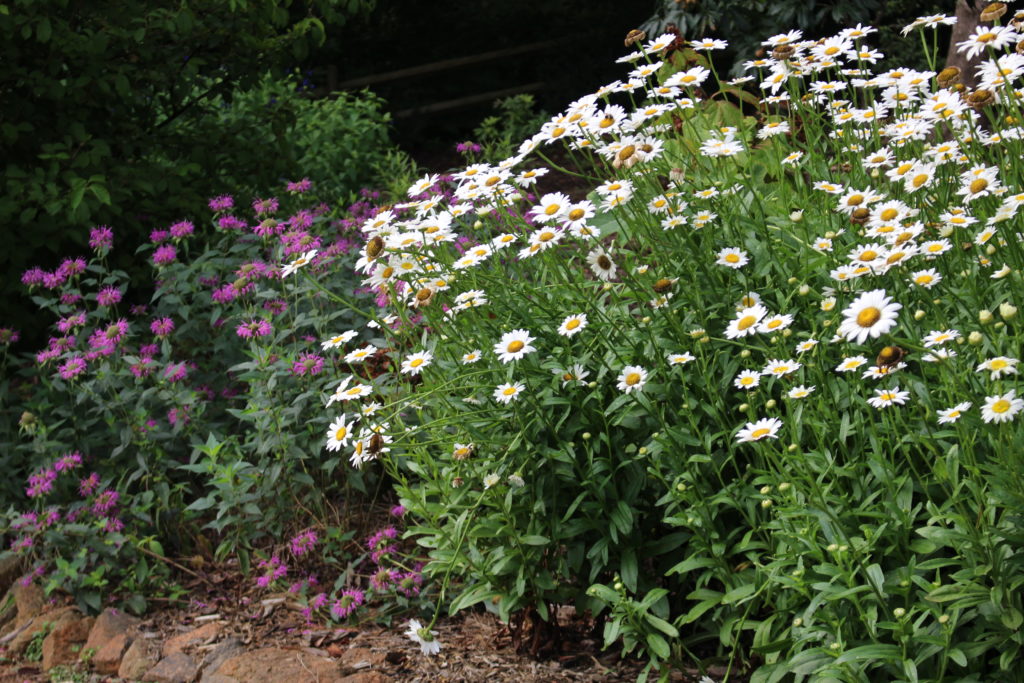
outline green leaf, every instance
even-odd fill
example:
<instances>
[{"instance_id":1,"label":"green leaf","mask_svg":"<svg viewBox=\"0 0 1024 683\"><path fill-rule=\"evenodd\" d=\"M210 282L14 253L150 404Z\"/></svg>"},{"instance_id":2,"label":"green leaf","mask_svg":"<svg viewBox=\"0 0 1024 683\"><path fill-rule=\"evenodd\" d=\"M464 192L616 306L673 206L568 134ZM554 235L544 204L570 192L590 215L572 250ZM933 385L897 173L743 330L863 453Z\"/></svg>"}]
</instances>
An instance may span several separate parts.
<instances>
[{"instance_id":1,"label":"green leaf","mask_svg":"<svg viewBox=\"0 0 1024 683\"><path fill-rule=\"evenodd\" d=\"M547 537L539 535L525 535L520 538L520 542L525 545L532 546L540 546L547 545L551 542Z\"/></svg>"},{"instance_id":2,"label":"green leaf","mask_svg":"<svg viewBox=\"0 0 1024 683\"><path fill-rule=\"evenodd\" d=\"M650 614L645 614L644 618L653 626L670 637L678 637L679 633L677 629L665 620Z\"/></svg>"},{"instance_id":3,"label":"green leaf","mask_svg":"<svg viewBox=\"0 0 1024 683\"><path fill-rule=\"evenodd\" d=\"M48 17L43 16L38 24L36 28L36 36L38 41L44 43L49 42L52 35L52 26Z\"/></svg>"},{"instance_id":4,"label":"green leaf","mask_svg":"<svg viewBox=\"0 0 1024 683\"><path fill-rule=\"evenodd\" d=\"M671 655L671 651L668 644L661 635L654 633L647 634L646 640L649 651L661 659L668 659Z\"/></svg>"},{"instance_id":5,"label":"green leaf","mask_svg":"<svg viewBox=\"0 0 1024 683\"><path fill-rule=\"evenodd\" d=\"M849 662L869 660L877 660L880 662L893 662L902 660L902 654L900 650L896 645L881 644L873 644L854 648L845 652L835 660L835 664L841 664Z\"/></svg>"}]
</instances>

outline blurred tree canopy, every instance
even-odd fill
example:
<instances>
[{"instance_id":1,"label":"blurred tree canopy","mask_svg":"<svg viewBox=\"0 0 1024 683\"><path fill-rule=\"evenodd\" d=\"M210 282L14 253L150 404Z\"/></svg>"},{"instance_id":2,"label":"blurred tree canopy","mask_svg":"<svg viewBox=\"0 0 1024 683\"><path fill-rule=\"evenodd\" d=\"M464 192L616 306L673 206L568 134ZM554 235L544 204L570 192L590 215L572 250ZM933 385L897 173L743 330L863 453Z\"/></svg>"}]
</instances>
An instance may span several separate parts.
<instances>
[{"instance_id":1,"label":"blurred tree canopy","mask_svg":"<svg viewBox=\"0 0 1024 683\"><path fill-rule=\"evenodd\" d=\"M18 0L0 3L0 174L0 222L19 247L0 251L0 266L7 272L0 295L8 299L25 264L67 244L69 236L82 245L89 225L111 223L123 230L154 220L177 219L197 209L228 172L237 177L264 178L274 165L261 140L246 139L208 117L212 102L224 107L234 94L256 84L269 69L284 70L324 41L326 25L336 26L372 8L373 0L137 0Z\"/></svg>"}]
</instances>

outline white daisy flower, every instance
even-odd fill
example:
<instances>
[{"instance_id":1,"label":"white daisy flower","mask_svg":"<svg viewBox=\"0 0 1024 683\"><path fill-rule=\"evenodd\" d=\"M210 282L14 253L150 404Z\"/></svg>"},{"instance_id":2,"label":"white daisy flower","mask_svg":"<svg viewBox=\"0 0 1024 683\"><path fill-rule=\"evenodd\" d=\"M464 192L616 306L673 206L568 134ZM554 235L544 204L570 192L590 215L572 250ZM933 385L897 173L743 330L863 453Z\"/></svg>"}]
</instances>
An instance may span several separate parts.
<instances>
[{"instance_id":1,"label":"white daisy flower","mask_svg":"<svg viewBox=\"0 0 1024 683\"><path fill-rule=\"evenodd\" d=\"M401 366L401 372L405 374L409 374L414 376L419 374L423 369L431 364L433 357L429 351L422 351L409 355L403 362Z\"/></svg>"},{"instance_id":2,"label":"white daisy flower","mask_svg":"<svg viewBox=\"0 0 1024 683\"><path fill-rule=\"evenodd\" d=\"M766 438L778 438L777 434L783 423L779 418L764 418L752 423L747 423L745 427L739 430L736 436L737 442L741 443L757 441Z\"/></svg>"},{"instance_id":3,"label":"white daisy flower","mask_svg":"<svg viewBox=\"0 0 1024 683\"><path fill-rule=\"evenodd\" d=\"M536 339L531 336L527 330L517 329L503 335L500 341L494 345L493 349L495 354L497 354L502 363L506 363L520 359L527 354L536 350L530 343Z\"/></svg>"},{"instance_id":4,"label":"white daisy flower","mask_svg":"<svg viewBox=\"0 0 1024 683\"><path fill-rule=\"evenodd\" d=\"M1015 390L1011 390L1005 394L989 396L985 398L985 402L982 408L982 415L984 422L988 423L993 422L1000 423L1012 420L1024 407L1024 400L1016 398Z\"/></svg>"},{"instance_id":5,"label":"white daisy flower","mask_svg":"<svg viewBox=\"0 0 1024 683\"><path fill-rule=\"evenodd\" d=\"M640 366L626 366L622 371L618 377L617 388L627 394L636 391L642 390L648 378L648 372Z\"/></svg>"},{"instance_id":6,"label":"white daisy flower","mask_svg":"<svg viewBox=\"0 0 1024 683\"><path fill-rule=\"evenodd\" d=\"M587 316L581 313L571 315L565 318L559 327L558 332L561 336L569 337L573 336L583 330L588 324Z\"/></svg>"},{"instance_id":7,"label":"white daisy flower","mask_svg":"<svg viewBox=\"0 0 1024 683\"><path fill-rule=\"evenodd\" d=\"M862 293L843 313L845 317L838 330L838 334L845 337L847 341L863 344L869 337L876 338L883 334L887 333L896 325L898 312L902 308L901 304L892 301L891 297L887 297L883 288Z\"/></svg>"},{"instance_id":8,"label":"white daisy flower","mask_svg":"<svg viewBox=\"0 0 1024 683\"><path fill-rule=\"evenodd\" d=\"M496 401L500 403L507 404L518 398L519 394L525 390L525 385L520 381L515 383L507 383L499 385L494 391L493 396Z\"/></svg>"}]
</instances>

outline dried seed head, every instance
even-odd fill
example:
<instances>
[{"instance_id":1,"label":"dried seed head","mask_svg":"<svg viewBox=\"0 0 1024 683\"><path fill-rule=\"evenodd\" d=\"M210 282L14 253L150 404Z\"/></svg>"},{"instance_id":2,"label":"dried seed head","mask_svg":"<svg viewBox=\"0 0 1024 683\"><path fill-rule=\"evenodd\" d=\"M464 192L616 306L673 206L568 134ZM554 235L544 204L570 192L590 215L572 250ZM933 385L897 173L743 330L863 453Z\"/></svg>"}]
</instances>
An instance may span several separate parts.
<instances>
[{"instance_id":1,"label":"dried seed head","mask_svg":"<svg viewBox=\"0 0 1024 683\"><path fill-rule=\"evenodd\" d=\"M985 89L978 89L968 95L966 99L968 105L974 109L979 110L990 105L995 101L995 97L992 91Z\"/></svg>"},{"instance_id":2,"label":"dried seed head","mask_svg":"<svg viewBox=\"0 0 1024 683\"><path fill-rule=\"evenodd\" d=\"M1007 10L1007 6L1001 2L994 2L988 6L980 13L980 21L985 22L991 22L1003 16Z\"/></svg>"},{"instance_id":3,"label":"dried seed head","mask_svg":"<svg viewBox=\"0 0 1024 683\"><path fill-rule=\"evenodd\" d=\"M795 53L795 47L791 45L787 44L785 45L781 45L773 49L772 54L772 58L782 61L787 59Z\"/></svg>"},{"instance_id":4,"label":"dried seed head","mask_svg":"<svg viewBox=\"0 0 1024 683\"><path fill-rule=\"evenodd\" d=\"M629 47L646 39L646 34L644 31L637 29L632 29L627 34L624 41L625 47Z\"/></svg>"},{"instance_id":5,"label":"dried seed head","mask_svg":"<svg viewBox=\"0 0 1024 683\"><path fill-rule=\"evenodd\" d=\"M961 72L959 68L954 66L950 66L941 70L937 76L937 83L942 88L947 88L958 82L960 78Z\"/></svg>"},{"instance_id":6,"label":"dried seed head","mask_svg":"<svg viewBox=\"0 0 1024 683\"><path fill-rule=\"evenodd\" d=\"M859 207L852 212L850 218L851 222L857 225L862 225L866 223L870 216L870 210L864 207Z\"/></svg>"}]
</instances>

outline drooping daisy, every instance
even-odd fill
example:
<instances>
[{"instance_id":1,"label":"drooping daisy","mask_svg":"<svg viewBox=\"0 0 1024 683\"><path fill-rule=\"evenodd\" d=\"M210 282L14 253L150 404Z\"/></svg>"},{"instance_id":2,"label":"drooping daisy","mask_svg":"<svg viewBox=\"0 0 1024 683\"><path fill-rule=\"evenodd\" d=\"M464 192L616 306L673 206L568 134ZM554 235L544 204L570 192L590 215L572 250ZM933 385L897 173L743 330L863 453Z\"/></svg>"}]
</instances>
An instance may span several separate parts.
<instances>
[{"instance_id":1,"label":"drooping daisy","mask_svg":"<svg viewBox=\"0 0 1024 683\"><path fill-rule=\"evenodd\" d=\"M328 400L328 407L336 401L344 401L353 400L368 395L374 390L369 386L360 384L350 387L347 385L354 379L350 376L343 381Z\"/></svg>"},{"instance_id":2,"label":"drooping daisy","mask_svg":"<svg viewBox=\"0 0 1024 683\"><path fill-rule=\"evenodd\" d=\"M886 295L884 289L878 289L863 293L847 308L843 312L845 317L838 330L839 335L843 336L849 341L863 344L868 337L877 338L881 335L890 331L896 324L897 315L902 306Z\"/></svg>"},{"instance_id":3,"label":"drooping daisy","mask_svg":"<svg viewBox=\"0 0 1024 683\"><path fill-rule=\"evenodd\" d=\"M733 383L736 388L744 390L750 390L755 388L759 385L761 373L753 370L742 370L735 378Z\"/></svg>"},{"instance_id":4,"label":"drooping daisy","mask_svg":"<svg viewBox=\"0 0 1024 683\"><path fill-rule=\"evenodd\" d=\"M327 428L327 450L331 451L335 451L339 449L343 446L347 446L349 441L352 437L352 426L348 421L348 415L342 415Z\"/></svg>"},{"instance_id":5,"label":"drooping daisy","mask_svg":"<svg viewBox=\"0 0 1024 683\"><path fill-rule=\"evenodd\" d=\"M314 249L306 252L298 258L283 266L281 274L282 278L288 277L301 268L309 264L314 259L318 252L318 251Z\"/></svg>"},{"instance_id":6,"label":"drooping daisy","mask_svg":"<svg viewBox=\"0 0 1024 683\"><path fill-rule=\"evenodd\" d=\"M859 355L846 358L834 369L838 372L850 372L855 370L863 365L867 364L868 360L863 356Z\"/></svg>"},{"instance_id":7,"label":"drooping daisy","mask_svg":"<svg viewBox=\"0 0 1024 683\"><path fill-rule=\"evenodd\" d=\"M815 339L808 339L797 344L796 349L796 353L804 353L809 351L813 349L819 342Z\"/></svg>"},{"instance_id":8,"label":"drooping daisy","mask_svg":"<svg viewBox=\"0 0 1024 683\"><path fill-rule=\"evenodd\" d=\"M988 359L981 363L976 368L976 372L981 372L986 371L990 372L990 379L995 380L1005 375L1018 374L1017 366L1019 359L1003 356L999 356L994 358Z\"/></svg>"},{"instance_id":9,"label":"drooping daisy","mask_svg":"<svg viewBox=\"0 0 1024 683\"><path fill-rule=\"evenodd\" d=\"M692 361L696 358L693 355L687 352L675 353L668 354L667 358L670 365L683 365Z\"/></svg>"},{"instance_id":10,"label":"drooping daisy","mask_svg":"<svg viewBox=\"0 0 1024 683\"><path fill-rule=\"evenodd\" d=\"M507 363L512 361L520 359L527 354L536 350L530 343L536 339L531 336L527 330L517 329L503 335L500 341L494 345L493 349L503 363Z\"/></svg>"},{"instance_id":11,"label":"drooping daisy","mask_svg":"<svg viewBox=\"0 0 1024 683\"><path fill-rule=\"evenodd\" d=\"M910 281L919 287L923 287L929 289L942 282L942 274L933 268L927 268L924 270L920 270L915 273L910 273Z\"/></svg>"},{"instance_id":12,"label":"drooping daisy","mask_svg":"<svg viewBox=\"0 0 1024 683\"><path fill-rule=\"evenodd\" d=\"M769 375L779 377L793 373L802 367L802 364L792 359L783 360L773 359L768 362L760 374L765 375Z\"/></svg>"},{"instance_id":13,"label":"drooping daisy","mask_svg":"<svg viewBox=\"0 0 1024 683\"><path fill-rule=\"evenodd\" d=\"M800 385L789 390L787 393L788 398L793 399L800 399L805 398L811 394L815 390L816 386L805 387L807 386Z\"/></svg>"},{"instance_id":14,"label":"drooping daisy","mask_svg":"<svg viewBox=\"0 0 1024 683\"><path fill-rule=\"evenodd\" d=\"M941 331L931 331L922 338L923 345L927 348L953 341L957 339L961 336L958 330L952 329Z\"/></svg>"},{"instance_id":15,"label":"drooping daisy","mask_svg":"<svg viewBox=\"0 0 1024 683\"><path fill-rule=\"evenodd\" d=\"M494 399L499 403L508 404L514 400L517 400L518 396L525 390L525 385L521 382L507 383L499 385L493 392Z\"/></svg>"},{"instance_id":16,"label":"drooping daisy","mask_svg":"<svg viewBox=\"0 0 1024 683\"><path fill-rule=\"evenodd\" d=\"M583 313L570 315L564 319L558 329L559 334L566 337L570 337L582 331L588 324L587 316Z\"/></svg>"},{"instance_id":17,"label":"drooping daisy","mask_svg":"<svg viewBox=\"0 0 1024 683\"><path fill-rule=\"evenodd\" d=\"M473 454L475 446L471 443L467 444L456 443L453 444L452 457L454 460L461 461L468 459Z\"/></svg>"},{"instance_id":18,"label":"drooping daisy","mask_svg":"<svg viewBox=\"0 0 1024 683\"><path fill-rule=\"evenodd\" d=\"M1024 399L1016 398L1015 390L1011 390L1005 394L989 396L985 398L985 402L982 408L982 413L983 421L987 423L993 422L1000 423L1012 420L1024 407Z\"/></svg>"},{"instance_id":19,"label":"drooping daisy","mask_svg":"<svg viewBox=\"0 0 1024 683\"><path fill-rule=\"evenodd\" d=\"M922 356L922 360L926 362L937 363L956 357L959 354L954 350L943 348L939 348L932 352Z\"/></svg>"},{"instance_id":20,"label":"drooping daisy","mask_svg":"<svg viewBox=\"0 0 1024 683\"><path fill-rule=\"evenodd\" d=\"M590 373L582 365L577 363L563 371L561 370L555 370L555 374L559 375L563 388L570 384L581 385L586 385L586 378Z\"/></svg>"},{"instance_id":21,"label":"drooping daisy","mask_svg":"<svg viewBox=\"0 0 1024 683\"><path fill-rule=\"evenodd\" d=\"M403 362L401 368L401 372L405 374L409 374L414 376L419 374L423 369L431 364L433 356L429 351L422 351L409 355Z\"/></svg>"},{"instance_id":22,"label":"drooping daisy","mask_svg":"<svg viewBox=\"0 0 1024 683\"><path fill-rule=\"evenodd\" d=\"M746 252L734 247L729 247L721 250L718 254L718 258L715 263L721 265L736 269L741 268L750 261Z\"/></svg>"},{"instance_id":23,"label":"drooping daisy","mask_svg":"<svg viewBox=\"0 0 1024 683\"><path fill-rule=\"evenodd\" d=\"M866 399L868 403L877 409L881 409L893 405L902 405L906 403L910 395L908 391L900 391L899 386L889 389L875 389L875 396Z\"/></svg>"},{"instance_id":24,"label":"drooping daisy","mask_svg":"<svg viewBox=\"0 0 1024 683\"><path fill-rule=\"evenodd\" d=\"M634 391L639 391L643 389L648 377L648 372L640 366L626 366L622 371L618 377L617 388L622 391L628 394Z\"/></svg>"},{"instance_id":25,"label":"drooping daisy","mask_svg":"<svg viewBox=\"0 0 1024 683\"><path fill-rule=\"evenodd\" d=\"M356 349L349 353L345 357L345 361L349 363L360 362L375 354L378 348L370 344L369 344L361 348Z\"/></svg>"},{"instance_id":26,"label":"drooping daisy","mask_svg":"<svg viewBox=\"0 0 1024 683\"><path fill-rule=\"evenodd\" d=\"M321 346L323 350L340 347L357 336L358 332L352 330L348 330L339 335L336 335L322 342Z\"/></svg>"},{"instance_id":27,"label":"drooping daisy","mask_svg":"<svg viewBox=\"0 0 1024 683\"><path fill-rule=\"evenodd\" d=\"M893 365L871 366L861 374L863 379L881 379L891 375L908 366L903 362L899 362Z\"/></svg>"},{"instance_id":28,"label":"drooping daisy","mask_svg":"<svg viewBox=\"0 0 1024 683\"><path fill-rule=\"evenodd\" d=\"M761 321L758 327L758 332L764 334L779 332L789 327L793 320L793 316L788 314L777 314L765 318Z\"/></svg>"},{"instance_id":29,"label":"drooping daisy","mask_svg":"<svg viewBox=\"0 0 1024 683\"><path fill-rule=\"evenodd\" d=\"M758 323L766 316L768 312L766 308L759 304L742 309L737 315L735 319L730 322L725 332L725 336L729 339L733 339L748 336L756 333Z\"/></svg>"},{"instance_id":30,"label":"drooping daisy","mask_svg":"<svg viewBox=\"0 0 1024 683\"><path fill-rule=\"evenodd\" d=\"M405 634L408 637L414 642L419 645L423 655L429 656L434 655L439 653L441 649L441 644L436 638L438 632L424 627L417 619L410 619Z\"/></svg>"},{"instance_id":31,"label":"drooping daisy","mask_svg":"<svg viewBox=\"0 0 1024 683\"><path fill-rule=\"evenodd\" d=\"M779 418L764 418L752 423L747 423L745 427L738 431L736 438L738 443L751 442L767 438L778 438L777 434L783 423Z\"/></svg>"},{"instance_id":32,"label":"drooping daisy","mask_svg":"<svg viewBox=\"0 0 1024 683\"><path fill-rule=\"evenodd\" d=\"M951 408L937 411L938 419L938 424L949 424L954 423L962 417L962 414L972 407L972 402L962 402Z\"/></svg>"}]
</instances>

